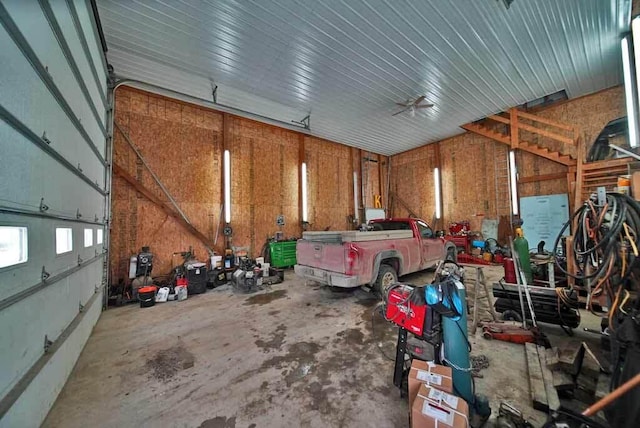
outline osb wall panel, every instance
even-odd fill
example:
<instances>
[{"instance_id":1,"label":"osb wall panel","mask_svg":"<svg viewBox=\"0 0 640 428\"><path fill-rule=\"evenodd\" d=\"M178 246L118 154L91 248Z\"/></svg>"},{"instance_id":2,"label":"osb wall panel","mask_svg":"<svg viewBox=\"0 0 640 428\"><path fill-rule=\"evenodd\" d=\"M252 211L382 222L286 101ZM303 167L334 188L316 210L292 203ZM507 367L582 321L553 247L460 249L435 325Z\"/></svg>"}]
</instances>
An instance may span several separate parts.
<instances>
[{"instance_id":1,"label":"osb wall panel","mask_svg":"<svg viewBox=\"0 0 640 428\"><path fill-rule=\"evenodd\" d=\"M509 204L508 182L504 177L507 172L507 146L476 134L465 133L439 142L441 163L443 207L443 226L452 221L469 220L473 229L479 229L483 218L497 218L504 213L508 214ZM409 205L410 209L424 219L430 221L435 211L434 198L433 169L435 165L435 144L431 144L391 157L391 190ZM625 115L623 87L615 87L591 95L566 102L539 112L535 114L578 127L580 135L589 148L607 122ZM516 161L520 178L567 172L567 167L523 151L517 151ZM518 184L520 197L568 192L566 178ZM574 148L557 146L547 138L539 140L525 131L522 137L546 146L564 150L573 153ZM395 200L392 209L392 216L408 216L408 210Z\"/></svg>"},{"instance_id":2,"label":"osb wall panel","mask_svg":"<svg viewBox=\"0 0 640 428\"><path fill-rule=\"evenodd\" d=\"M313 137L304 137L304 143L308 177L308 202L309 230L336 230L351 229L352 225L349 221L349 216L354 214L353 203L353 176L351 152L351 148L346 146Z\"/></svg>"},{"instance_id":3,"label":"osb wall panel","mask_svg":"<svg viewBox=\"0 0 640 428\"><path fill-rule=\"evenodd\" d=\"M116 94L115 119L139 150L147 163L167 189L194 226L213 240L220 211L220 193L219 178L221 173L219 133L221 129L220 115L215 113L129 88L121 87ZM130 185L117 176L113 183L111 251L111 271L114 279L126 278L129 257L137 253L142 246L149 246L154 254L154 274L166 273L181 259L173 257L173 253L187 250L191 245L199 257L205 258L207 254L206 248L159 208L132 189ZM120 132L116 131L114 135L114 161L137 179L160 199L169 202L150 174L138 159Z\"/></svg>"},{"instance_id":4,"label":"osb wall panel","mask_svg":"<svg viewBox=\"0 0 640 428\"><path fill-rule=\"evenodd\" d=\"M223 144L231 153L232 200L231 207L233 235L230 245L237 249L246 249L253 257L258 255L267 238L281 230L287 238L301 236L299 181L300 143L304 143L308 174L308 199L310 230L353 228L348 216L353 215L353 173L359 150L332 142L230 115L226 115L228 135L224 135L223 114L207 109L128 87L120 87L116 95L115 117L117 122L141 152L147 162L197 229L213 241L218 233L216 252L223 253L225 240L218 226L221 221ZM128 260L144 246L149 246L155 256L154 274L168 273L181 259L172 253L187 250L191 245L200 259L205 260L209 254L202 244L159 208L142 196L121 178L115 177L113 184L111 251L111 269L114 282L127 277ZM163 201L169 201L118 131L114 133L114 160ZM377 164L373 172L364 183L368 189L380 189ZM276 224L278 215L285 215L285 225L281 227ZM371 158L387 159L370 153ZM383 170L383 182L387 178Z\"/></svg>"},{"instance_id":5,"label":"osb wall panel","mask_svg":"<svg viewBox=\"0 0 640 428\"><path fill-rule=\"evenodd\" d=\"M246 249L252 254L257 256L268 237L273 237L276 231L282 231L287 238L300 236L300 225L298 187L298 150L299 138L297 133L258 123L250 120L229 116L231 123L229 127L231 135L227 137L227 147L230 151L232 160L231 172L232 178L232 224L234 228L233 246ZM278 215L284 215L285 225L281 228L276 223Z\"/></svg>"}]
</instances>

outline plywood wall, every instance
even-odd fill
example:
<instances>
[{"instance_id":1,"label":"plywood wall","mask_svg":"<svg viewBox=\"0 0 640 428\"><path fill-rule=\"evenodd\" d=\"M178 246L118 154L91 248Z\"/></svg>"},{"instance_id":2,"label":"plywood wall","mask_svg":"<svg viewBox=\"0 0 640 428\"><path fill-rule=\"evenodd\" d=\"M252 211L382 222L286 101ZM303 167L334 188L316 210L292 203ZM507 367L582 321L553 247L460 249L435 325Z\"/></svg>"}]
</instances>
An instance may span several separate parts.
<instances>
[{"instance_id":1,"label":"plywood wall","mask_svg":"<svg viewBox=\"0 0 640 428\"><path fill-rule=\"evenodd\" d=\"M508 182L504 177L507 173L507 146L484 137L470 133L463 133L457 136L391 157L392 172L391 177L391 191L405 202L416 214L427 220L431 220L434 214L434 195L433 168L437 166L436 151L439 146L440 164L442 173L443 221L444 226L453 221L469 220L473 229L479 230L483 218L497 218L501 215L508 214L509 204ZM589 148L607 122L625 115L623 88L616 87L567 102L534 113L539 115L579 127L581 137ZM518 151L516 157L520 178L566 172L567 167L523 151ZM566 178L518 184L520 197L568 192ZM408 215L409 210L395 199L391 213L396 216ZM568 152L575 153L571 147L563 147Z\"/></svg>"},{"instance_id":2,"label":"plywood wall","mask_svg":"<svg viewBox=\"0 0 640 428\"><path fill-rule=\"evenodd\" d=\"M231 155L233 247L246 250L256 257L268 237L281 230L287 238L299 237L301 233L299 164L303 160L307 161L309 230L348 229L354 227L348 218L354 214L353 189L353 173L357 168L360 150L288 130L204 108L128 87L122 87L117 90L115 112L116 121L140 151L147 162L195 227L212 241L217 239L216 251L221 254L225 245L220 218L223 198L222 165L223 150L228 149ZM205 261L209 253L200 241L121 178L115 177L113 184L111 259L112 278L116 281L127 276L128 259L144 246L149 246L155 257L154 274L168 273L181 259L173 254L193 247L198 257ZM117 130L114 139L114 161L162 200L169 201ZM365 189L379 189L378 164L365 182ZM276 226L277 215L285 215L285 227ZM373 158L385 161L385 157L369 154Z\"/></svg>"}]
</instances>

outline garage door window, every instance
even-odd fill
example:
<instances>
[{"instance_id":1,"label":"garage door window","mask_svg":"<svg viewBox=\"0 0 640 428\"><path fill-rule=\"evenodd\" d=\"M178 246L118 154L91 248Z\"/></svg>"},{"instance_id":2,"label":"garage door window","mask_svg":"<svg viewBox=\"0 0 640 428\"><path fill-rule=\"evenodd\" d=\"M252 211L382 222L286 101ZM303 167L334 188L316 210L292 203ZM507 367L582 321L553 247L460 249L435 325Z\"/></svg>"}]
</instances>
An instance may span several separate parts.
<instances>
[{"instance_id":1,"label":"garage door window","mask_svg":"<svg viewBox=\"0 0 640 428\"><path fill-rule=\"evenodd\" d=\"M97 229L96 240L96 244L99 245L103 243L103 230L101 229Z\"/></svg>"},{"instance_id":2,"label":"garage door window","mask_svg":"<svg viewBox=\"0 0 640 428\"><path fill-rule=\"evenodd\" d=\"M87 228L88 229L84 229L84 247L91 247L93 244L93 229Z\"/></svg>"},{"instance_id":3,"label":"garage door window","mask_svg":"<svg viewBox=\"0 0 640 428\"><path fill-rule=\"evenodd\" d=\"M28 248L27 227L0 226L0 268L6 267L26 262L28 258Z\"/></svg>"},{"instance_id":4,"label":"garage door window","mask_svg":"<svg viewBox=\"0 0 640 428\"><path fill-rule=\"evenodd\" d=\"M56 254L63 254L72 251L73 247L73 237L71 228L56 228Z\"/></svg>"}]
</instances>

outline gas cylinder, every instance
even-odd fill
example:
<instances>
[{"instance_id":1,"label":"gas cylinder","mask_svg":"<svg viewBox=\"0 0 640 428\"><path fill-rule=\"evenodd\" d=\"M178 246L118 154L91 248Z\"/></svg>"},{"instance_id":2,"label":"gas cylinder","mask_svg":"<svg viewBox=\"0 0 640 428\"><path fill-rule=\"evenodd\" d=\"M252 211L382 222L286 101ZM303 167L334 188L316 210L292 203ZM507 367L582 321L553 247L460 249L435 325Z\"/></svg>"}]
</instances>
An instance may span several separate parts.
<instances>
[{"instance_id":1,"label":"gas cylinder","mask_svg":"<svg viewBox=\"0 0 640 428\"><path fill-rule=\"evenodd\" d=\"M517 281L514 262L512 258L506 257L503 264L504 268L504 273L505 281L508 283L512 284L516 284L518 282Z\"/></svg>"},{"instance_id":2,"label":"gas cylinder","mask_svg":"<svg viewBox=\"0 0 640 428\"><path fill-rule=\"evenodd\" d=\"M518 227L515 231L516 237L514 241L514 246L515 250L518 254L521 267L526 279L528 285L532 285L533 281L532 272L529 253L529 246L528 242L524 236L522 228Z\"/></svg>"}]
</instances>

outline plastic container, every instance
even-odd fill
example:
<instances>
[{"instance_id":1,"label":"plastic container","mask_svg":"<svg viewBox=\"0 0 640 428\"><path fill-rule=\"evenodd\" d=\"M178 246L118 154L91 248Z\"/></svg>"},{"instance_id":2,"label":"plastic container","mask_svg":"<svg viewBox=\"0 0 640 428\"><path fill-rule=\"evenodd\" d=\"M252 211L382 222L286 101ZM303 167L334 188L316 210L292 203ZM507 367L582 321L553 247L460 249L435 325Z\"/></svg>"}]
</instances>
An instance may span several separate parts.
<instances>
[{"instance_id":1,"label":"plastic container","mask_svg":"<svg viewBox=\"0 0 640 428\"><path fill-rule=\"evenodd\" d=\"M211 265L211 269L214 269L222 266L223 257L220 255L212 255L210 259Z\"/></svg>"},{"instance_id":2,"label":"plastic container","mask_svg":"<svg viewBox=\"0 0 640 428\"><path fill-rule=\"evenodd\" d=\"M159 288L157 293L155 297L155 301L158 303L165 302L168 300L170 289L169 287L163 287Z\"/></svg>"},{"instance_id":3,"label":"plastic container","mask_svg":"<svg viewBox=\"0 0 640 428\"><path fill-rule=\"evenodd\" d=\"M138 299L140 303L140 307L149 307L154 306L155 302L155 298L157 290L157 286L145 286L147 287L142 287L138 289Z\"/></svg>"},{"instance_id":4,"label":"plastic container","mask_svg":"<svg viewBox=\"0 0 640 428\"><path fill-rule=\"evenodd\" d=\"M175 292L178 301L182 301L187 299L188 294L187 287L185 286L176 286L175 288Z\"/></svg>"}]
</instances>

